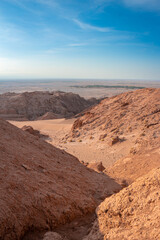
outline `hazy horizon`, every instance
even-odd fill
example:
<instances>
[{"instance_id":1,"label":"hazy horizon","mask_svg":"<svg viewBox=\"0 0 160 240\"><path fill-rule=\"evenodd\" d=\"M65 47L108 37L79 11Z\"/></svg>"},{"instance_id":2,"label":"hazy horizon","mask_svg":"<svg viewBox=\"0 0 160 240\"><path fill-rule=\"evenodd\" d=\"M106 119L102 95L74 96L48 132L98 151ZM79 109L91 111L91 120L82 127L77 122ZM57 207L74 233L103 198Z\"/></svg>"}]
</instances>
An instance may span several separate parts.
<instances>
[{"instance_id":1,"label":"hazy horizon","mask_svg":"<svg viewBox=\"0 0 160 240\"><path fill-rule=\"evenodd\" d=\"M20 77L16 78L17 77L13 78L1 78L0 76L0 81L69 81L67 82L72 81L72 82L75 81L87 81L85 80L90 81L113 81L113 83L116 81L129 82L127 81L132 82L132 81L139 82L152 82L150 83L155 82L159 82L160 80L160 78L158 79L153 80L149 79L137 79L139 78L135 79L127 78L126 79L122 78L116 78L118 79L112 78L114 79L110 78L106 79L100 78L55 78L57 77L53 78L46 78L48 77L40 78L24 78Z\"/></svg>"},{"instance_id":2,"label":"hazy horizon","mask_svg":"<svg viewBox=\"0 0 160 240\"><path fill-rule=\"evenodd\" d=\"M60 79L62 80L50 79L46 80L46 79L39 79L33 80L0 80L0 94L10 92L20 93L24 92L43 91L56 91L71 92L79 95L86 98L94 97L98 98L109 97L128 91L132 91L138 89L146 87L149 87L160 88L160 81L150 81L142 80L144 81L132 80L106 80L84 79L82 80L78 79L74 80Z\"/></svg>"}]
</instances>

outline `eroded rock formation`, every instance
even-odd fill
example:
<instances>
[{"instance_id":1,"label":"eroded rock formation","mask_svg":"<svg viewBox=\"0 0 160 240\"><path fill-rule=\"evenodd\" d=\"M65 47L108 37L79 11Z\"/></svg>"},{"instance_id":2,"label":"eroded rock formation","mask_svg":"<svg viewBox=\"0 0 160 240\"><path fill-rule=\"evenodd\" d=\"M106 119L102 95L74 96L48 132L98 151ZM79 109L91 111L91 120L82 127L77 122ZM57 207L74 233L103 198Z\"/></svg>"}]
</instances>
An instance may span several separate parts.
<instances>
[{"instance_id":1,"label":"eroded rock formation","mask_svg":"<svg viewBox=\"0 0 160 240\"><path fill-rule=\"evenodd\" d=\"M71 93L59 92L48 92L34 91L36 92L13 93L6 93L0 95L0 117L4 119L11 120L17 119L18 120L34 120L38 118L45 119L62 118L67 117L71 117L79 113L85 109L99 102L95 99L91 99L87 100L83 98L76 94Z\"/></svg>"},{"instance_id":2,"label":"eroded rock formation","mask_svg":"<svg viewBox=\"0 0 160 240\"><path fill-rule=\"evenodd\" d=\"M0 119L0 189L0 239L9 240L20 239L27 232L31 230L51 230L61 224L72 221L75 217L82 216L94 210L99 202L105 197L119 191L121 187L111 179L103 174L99 174L83 165L76 158L62 150L56 148L37 137L27 133L8 123Z\"/></svg>"},{"instance_id":3,"label":"eroded rock formation","mask_svg":"<svg viewBox=\"0 0 160 240\"><path fill-rule=\"evenodd\" d=\"M72 137L72 139L80 139L88 141L90 140L92 145L96 146L97 145L103 144L103 148L107 148L107 154L112 155L112 151L116 160L114 165L107 167L104 172L121 183L126 182L126 184L130 184L138 178L148 173L152 169L160 166L160 89L149 88L121 94L104 100L100 103L92 108L83 116L77 119L73 125L70 135L66 137ZM104 158L103 164L105 164L105 160Z\"/></svg>"},{"instance_id":4,"label":"eroded rock formation","mask_svg":"<svg viewBox=\"0 0 160 240\"><path fill-rule=\"evenodd\" d=\"M159 195L160 185L160 168L155 170L154 170L147 175L139 179L128 187L119 192L119 193L108 198L103 202L100 205L97 209L97 219L94 224L91 231L88 236L82 240L116 240L120 239L127 240L133 240L137 239L144 240L156 240L160 239L160 199Z\"/></svg>"},{"instance_id":5,"label":"eroded rock formation","mask_svg":"<svg viewBox=\"0 0 160 240\"><path fill-rule=\"evenodd\" d=\"M136 90L136 91L124 93L113 97L102 100L100 103L93 107L81 117L76 120L73 125L71 133L72 138L77 137L83 138L91 137L89 136L95 137L95 140L101 140L103 139L110 142L113 139L117 139L124 134L129 136L138 130L141 135L148 135L148 132L152 132L153 137L160 135L159 131L160 123L160 89L149 88L149 89Z\"/></svg>"}]
</instances>

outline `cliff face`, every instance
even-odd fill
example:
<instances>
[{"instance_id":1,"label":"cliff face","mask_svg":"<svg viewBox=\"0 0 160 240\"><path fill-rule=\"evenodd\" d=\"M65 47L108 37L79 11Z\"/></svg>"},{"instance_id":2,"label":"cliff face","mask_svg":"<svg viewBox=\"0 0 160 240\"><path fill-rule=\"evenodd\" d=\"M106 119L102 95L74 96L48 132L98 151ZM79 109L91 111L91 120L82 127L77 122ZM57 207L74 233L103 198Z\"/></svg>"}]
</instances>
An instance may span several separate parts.
<instances>
[{"instance_id":1,"label":"cliff face","mask_svg":"<svg viewBox=\"0 0 160 240\"><path fill-rule=\"evenodd\" d=\"M83 165L74 157L64 151L58 149L37 137L21 130L3 120L0 120L0 193L0 239L6 240L13 239L19 239L29 230L41 230L52 229L57 226L73 220L75 217L82 216L93 211L101 200L107 196L119 191L121 187L106 175L96 173L92 170L88 169Z\"/></svg>"},{"instance_id":2,"label":"cliff face","mask_svg":"<svg viewBox=\"0 0 160 240\"><path fill-rule=\"evenodd\" d=\"M43 116L47 113L51 113L47 115L47 118L51 115L51 118L56 118L71 117L79 113L92 105L97 103L97 100L92 98L93 99L87 100L76 94L71 93L57 92L43 92L35 91L37 92L14 93L6 93L0 95L0 117L5 119L9 119L32 120L42 117L44 120Z\"/></svg>"},{"instance_id":3,"label":"cliff face","mask_svg":"<svg viewBox=\"0 0 160 240\"><path fill-rule=\"evenodd\" d=\"M119 239L128 240L133 240L137 239L144 240L156 240L160 239L160 199L159 195L160 185L160 169L156 169L151 172L147 175L139 179L128 187L119 192L119 193L108 198L97 208L97 219L94 224L90 233L84 240L115 240Z\"/></svg>"}]
</instances>

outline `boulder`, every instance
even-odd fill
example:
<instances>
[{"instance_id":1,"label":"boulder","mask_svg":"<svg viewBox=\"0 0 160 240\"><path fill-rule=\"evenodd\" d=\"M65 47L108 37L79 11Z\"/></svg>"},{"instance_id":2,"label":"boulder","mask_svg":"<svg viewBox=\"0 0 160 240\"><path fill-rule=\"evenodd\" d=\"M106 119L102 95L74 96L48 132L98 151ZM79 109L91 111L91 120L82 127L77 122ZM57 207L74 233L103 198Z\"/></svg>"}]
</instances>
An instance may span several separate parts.
<instances>
[{"instance_id":1,"label":"boulder","mask_svg":"<svg viewBox=\"0 0 160 240\"><path fill-rule=\"evenodd\" d=\"M93 163L94 162L90 163L87 165L87 167L92 169L98 172L102 172L106 169L105 168L102 163L103 162L95 162Z\"/></svg>"}]
</instances>

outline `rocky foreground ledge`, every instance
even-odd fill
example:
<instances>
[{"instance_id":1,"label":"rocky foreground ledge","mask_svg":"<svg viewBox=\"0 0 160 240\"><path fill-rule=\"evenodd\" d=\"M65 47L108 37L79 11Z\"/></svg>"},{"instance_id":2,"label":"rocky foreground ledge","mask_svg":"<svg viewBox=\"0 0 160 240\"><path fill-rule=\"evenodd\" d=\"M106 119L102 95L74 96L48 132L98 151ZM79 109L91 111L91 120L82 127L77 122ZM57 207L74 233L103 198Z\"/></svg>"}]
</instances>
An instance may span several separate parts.
<instances>
[{"instance_id":1,"label":"rocky foreground ledge","mask_svg":"<svg viewBox=\"0 0 160 240\"><path fill-rule=\"evenodd\" d=\"M132 184L118 193L105 200L97 209L97 219L94 224L91 231L88 236L83 239L84 240L136 240L160 240L160 198L159 194L160 188L160 168L159 168L152 171L148 174L138 179Z\"/></svg>"},{"instance_id":2,"label":"rocky foreground ledge","mask_svg":"<svg viewBox=\"0 0 160 240\"><path fill-rule=\"evenodd\" d=\"M56 148L37 137L14 126L0 119L0 207L0 239L7 240L21 239L28 231L41 231L54 230L55 227L70 222L76 218L87 214L93 212L97 206L104 198L113 194L121 189L120 185L103 173L98 173L88 168L79 162L78 159L62 150Z\"/></svg>"}]
</instances>

